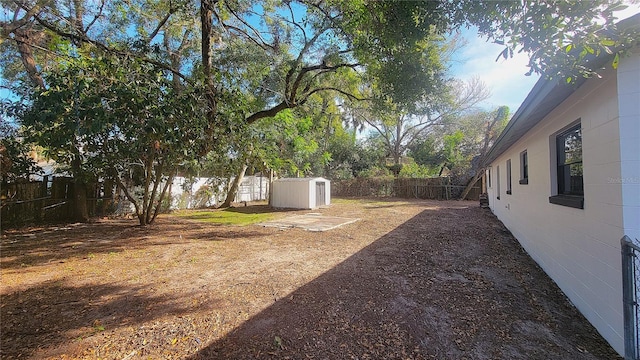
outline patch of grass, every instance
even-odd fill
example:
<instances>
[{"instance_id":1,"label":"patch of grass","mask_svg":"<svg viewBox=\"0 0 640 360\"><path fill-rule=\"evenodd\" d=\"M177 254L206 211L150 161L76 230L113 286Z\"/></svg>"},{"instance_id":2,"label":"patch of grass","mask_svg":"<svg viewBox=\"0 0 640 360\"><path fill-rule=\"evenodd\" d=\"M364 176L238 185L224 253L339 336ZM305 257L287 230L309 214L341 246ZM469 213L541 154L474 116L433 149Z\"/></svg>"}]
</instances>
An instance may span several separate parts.
<instances>
[{"instance_id":1,"label":"patch of grass","mask_svg":"<svg viewBox=\"0 0 640 360\"><path fill-rule=\"evenodd\" d=\"M243 226L270 220L274 217L272 213L268 212L253 212L245 210L241 211L231 208L227 209L221 210L185 210L174 212L173 215L181 218L199 221L201 222L225 225L230 225Z\"/></svg>"},{"instance_id":2,"label":"patch of grass","mask_svg":"<svg viewBox=\"0 0 640 360\"><path fill-rule=\"evenodd\" d=\"M358 198L332 198L331 201L331 203L336 204L353 204L362 202L362 199Z\"/></svg>"}]
</instances>

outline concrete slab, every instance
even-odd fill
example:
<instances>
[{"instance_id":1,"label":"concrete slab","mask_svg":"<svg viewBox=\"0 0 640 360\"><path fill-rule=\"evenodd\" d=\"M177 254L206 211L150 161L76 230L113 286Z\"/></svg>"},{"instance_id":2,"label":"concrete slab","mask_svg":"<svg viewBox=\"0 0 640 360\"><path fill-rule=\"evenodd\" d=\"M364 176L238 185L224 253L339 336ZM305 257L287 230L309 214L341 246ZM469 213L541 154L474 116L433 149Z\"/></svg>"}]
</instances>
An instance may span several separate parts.
<instances>
[{"instance_id":1,"label":"concrete slab","mask_svg":"<svg viewBox=\"0 0 640 360\"><path fill-rule=\"evenodd\" d=\"M335 217L331 216L323 216L317 213L308 213L310 214L299 215L288 217L283 219L273 220L257 224L266 227L289 228L300 228L309 231L316 231L320 232L329 230L348 224L358 221L359 219Z\"/></svg>"}]
</instances>

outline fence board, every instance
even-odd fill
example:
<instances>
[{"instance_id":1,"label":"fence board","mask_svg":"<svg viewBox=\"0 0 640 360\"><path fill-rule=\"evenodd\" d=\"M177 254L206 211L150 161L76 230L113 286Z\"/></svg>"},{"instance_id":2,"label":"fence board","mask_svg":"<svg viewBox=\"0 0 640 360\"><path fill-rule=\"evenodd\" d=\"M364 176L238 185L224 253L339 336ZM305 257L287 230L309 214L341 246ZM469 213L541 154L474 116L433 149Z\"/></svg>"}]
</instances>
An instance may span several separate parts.
<instances>
[{"instance_id":1,"label":"fence board","mask_svg":"<svg viewBox=\"0 0 640 360\"><path fill-rule=\"evenodd\" d=\"M451 185L449 177L427 178L413 178L409 179L401 178L388 178L357 178L346 180L337 180L332 182L332 196L349 197L391 197L429 199L441 200L458 199L465 187L466 186ZM468 200L478 200L481 192L480 186L474 186L466 198Z\"/></svg>"},{"instance_id":2,"label":"fence board","mask_svg":"<svg viewBox=\"0 0 640 360\"><path fill-rule=\"evenodd\" d=\"M0 222L2 226L18 226L33 223L67 221L73 219L75 206L73 194L73 179L68 177L46 177L41 181L21 183L2 184L0 191ZM87 204L90 217L104 213L108 210L104 207L112 198L112 192L108 190L102 190L106 187L101 183L88 184Z\"/></svg>"}]
</instances>

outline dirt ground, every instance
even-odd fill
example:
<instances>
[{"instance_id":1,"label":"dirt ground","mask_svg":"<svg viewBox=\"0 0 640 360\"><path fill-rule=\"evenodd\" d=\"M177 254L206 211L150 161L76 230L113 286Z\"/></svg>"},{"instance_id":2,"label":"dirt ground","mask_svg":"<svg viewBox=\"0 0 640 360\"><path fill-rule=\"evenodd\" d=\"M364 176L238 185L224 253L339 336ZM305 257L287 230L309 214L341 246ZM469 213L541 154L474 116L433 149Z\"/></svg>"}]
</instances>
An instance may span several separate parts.
<instances>
[{"instance_id":1,"label":"dirt ground","mask_svg":"<svg viewBox=\"0 0 640 360\"><path fill-rule=\"evenodd\" d=\"M4 231L1 241L1 359L612 359L619 358L537 265L529 258L502 224L487 210L472 202L341 200L318 213L362 220L325 232L245 226L225 226L200 223L165 215L153 226L141 228L132 220L103 219L91 224L60 225ZM242 211L265 211L265 206L249 206ZM299 211L276 216L306 213Z\"/></svg>"}]
</instances>

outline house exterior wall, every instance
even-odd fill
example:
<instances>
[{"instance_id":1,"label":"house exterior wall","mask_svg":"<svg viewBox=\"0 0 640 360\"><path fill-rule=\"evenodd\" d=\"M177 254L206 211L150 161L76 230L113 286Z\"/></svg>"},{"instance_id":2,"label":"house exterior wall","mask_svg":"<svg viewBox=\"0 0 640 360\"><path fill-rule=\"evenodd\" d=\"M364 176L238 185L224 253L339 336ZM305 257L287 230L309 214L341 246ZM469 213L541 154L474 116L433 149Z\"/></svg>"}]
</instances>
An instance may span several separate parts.
<instances>
[{"instance_id":1,"label":"house exterior wall","mask_svg":"<svg viewBox=\"0 0 640 360\"><path fill-rule=\"evenodd\" d=\"M622 59L618 69L619 126L620 132L621 174L620 178L611 178L611 182L620 184L622 190L624 231L630 238L635 240L640 239L640 49L636 48L635 55Z\"/></svg>"},{"instance_id":2,"label":"house exterior wall","mask_svg":"<svg viewBox=\"0 0 640 360\"><path fill-rule=\"evenodd\" d=\"M640 187L640 138L639 116L640 110L640 59L637 55L621 60L618 72L612 70L604 74L602 79L590 79L492 163L488 171L492 180L488 192L491 209L520 242L523 247L554 281L601 334L619 353L624 354L621 261L620 240L625 234L638 239ZM555 135L577 122L581 122L583 161L584 207L580 209L549 203L549 196L557 194L555 150ZM528 184L520 184L521 153L526 150L528 159ZM507 195L507 165L509 159L512 167L512 193ZM500 168L499 180L496 169Z\"/></svg>"}]
</instances>

